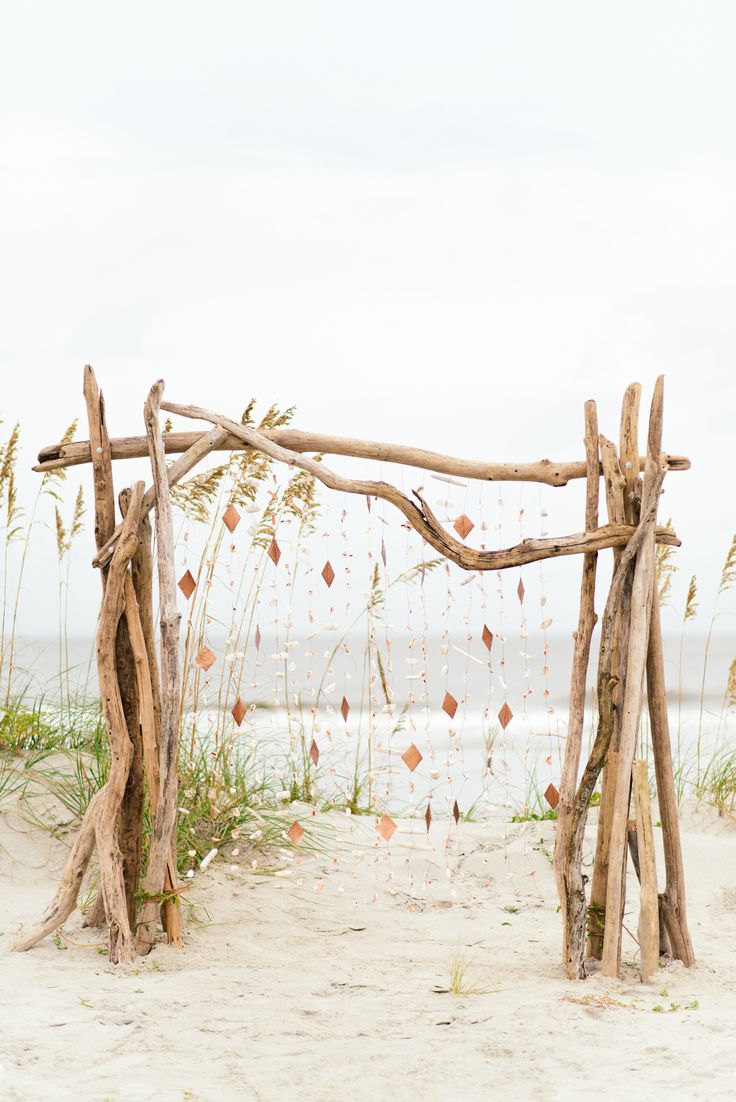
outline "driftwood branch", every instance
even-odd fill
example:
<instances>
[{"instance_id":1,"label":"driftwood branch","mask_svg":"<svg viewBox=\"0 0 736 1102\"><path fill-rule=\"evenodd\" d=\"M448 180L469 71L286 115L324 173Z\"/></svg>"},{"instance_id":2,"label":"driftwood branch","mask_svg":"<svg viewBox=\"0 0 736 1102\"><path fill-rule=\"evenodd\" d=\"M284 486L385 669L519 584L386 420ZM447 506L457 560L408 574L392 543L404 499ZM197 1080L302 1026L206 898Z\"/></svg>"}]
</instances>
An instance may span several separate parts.
<instances>
[{"instance_id":1,"label":"driftwood branch","mask_svg":"<svg viewBox=\"0 0 736 1102\"><path fill-rule=\"evenodd\" d=\"M570 688L568 729L560 788L554 855L554 866L563 918L564 938L567 932L566 916L568 908L566 888L573 878L565 867L572 804L577 786L584 720L586 685L592 635L597 619L594 606L597 562L597 553L584 555L580 594L579 619L574 641ZM599 462L597 413L595 402L591 401L585 403L585 442L588 471L585 521L586 531L591 532L597 529L600 480L598 474ZM563 960L567 959L567 944L563 948Z\"/></svg>"},{"instance_id":2,"label":"driftwood branch","mask_svg":"<svg viewBox=\"0 0 736 1102\"><path fill-rule=\"evenodd\" d=\"M113 963L130 961L132 954L131 934L124 887L122 860L116 833L116 823L126 785L132 751L117 680L115 660L115 643L118 622L123 610L123 587L128 565L136 549L139 514L144 487L141 481L134 486L123 532L110 565L100 616L97 637L97 655L101 697L110 739L111 763L107 782L91 801L83 818L79 833L65 866L57 893L37 925L14 945L16 952L29 949L62 924L74 908L84 873L96 842L99 857L103 896L109 934L109 956Z\"/></svg>"},{"instance_id":3,"label":"driftwood branch","mask_svg":"<svg viewBox=\"0 0 736 1102\"><path fill-rule=\"evenodd\" d=\"M155 940L156 918L175 839L178 775L179 715L179 633L180 615L177 609L173 525L163 440L159 420L164 383L160 380L152 388L145 405L144 412L156 499L156 526L160 613L161 661L161 730L159 752L160 788L151 839L150 854L144 887L144 899L138 926L137 949L142 954L149 952Z\"/></svg>"},{"instance_id":4,"label":"driftwood branch","mask_svg":"<svg viewBox=\"0 0 736 1102\"><path fill-rule=\"evenodd\" d=\"M640 949L641 978L644 983L658 972L660 938L656 864L649 792L647 763L643 760L636 760L633 766L633 790L636 818L636 829L640 887L640 917L638 927L638 937Z\"/></svg>"},{"instance_id":5,"label":"driftwood branch","mask_svg":"<svg viewBox=\"0 0 736 1102\"><path fill-rule=\"evenodd\" d=\"M394 505L430 546L463 569L477 571L506 569L545 559L580 553L591 553L608 547L625 546L634 529L627 526L606 526L593 532L555 538L525 540L514 547L498 551L481 551L467 547L444 529L421 494L414 490L415 503L389 483L345 478L328 469L323 463L287 450L259 431L236 423L221 415L198 407L162 402L161 408L175 414L220 425L246 443L277 461L306 471L330 489L358 495L378 497ZM658 534L662 542L680 545L676 535L664 529Z\"/></svg>"},{"instance_id":6,"label":"driftwood branch","mask_svg":"<svg viewBox=\"0 0 736 1102\"><path fill-rule=\"evenodd\" d=\"M263 430L263 435L275 443L294 452L344 456L400 464L451 476L489 481L525 481L563 487L571 480L587 478L587 463L580 461L556 462L546 459L535 462L515 463L483 462L448 456L421 448L314 433L291 428ZM91 462L90 441L76 441L68 444L54 444L41 449L34 471L42 472ZM112 438L110 442L112 459L142 458L148 455L146 436ZM171 432L163 435L166 454L185 452L196 442L197 433ZM234 433L226 437L214 450L226 451L247 449L251 446ZM668 470L683 471L690 469L690 460L685 456L667 455Z\"/></svg>"}]
</instances>

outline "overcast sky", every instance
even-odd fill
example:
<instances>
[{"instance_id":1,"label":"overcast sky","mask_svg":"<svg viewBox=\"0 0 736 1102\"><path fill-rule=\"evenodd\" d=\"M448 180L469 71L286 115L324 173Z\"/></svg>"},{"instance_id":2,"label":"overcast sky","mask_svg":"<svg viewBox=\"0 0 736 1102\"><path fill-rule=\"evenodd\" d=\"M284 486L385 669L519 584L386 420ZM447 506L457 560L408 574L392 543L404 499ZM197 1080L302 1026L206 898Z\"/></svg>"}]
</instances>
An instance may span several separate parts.
<instances>
[{"instance_id":1,"label":"overcast sky","mask_svg":"<svg viewBox=\"0 0 736 1102\"><path fill-rule=\"evenodd\" d=\"M449 2L282 2L101 4L72 2L7 6L0 46L0 310L1 416L23 424L26 462L82 411L81 365L93 362L106 394L112 434L140 432L142 400L154 378L165 376L169 397L239 414L250 396L297 405L300 427L415 443L461 455L499 459L574 458L581 455L583 401L598 398L601 430L616 436L620 397L629 380L641 380L647 400L657 373L667 378L665 448L692 456L693 470L670 478L664 507L683 539L682 575L698 572L703 594L712 596L736 519L730 472L736 392L734 311L736 226L735 9L732 3ZM48 580L33 566L30 580L40 593ZM42 612L34 606L25 625L37 631ZM96 604L99 584L92 577L83 591ZM550 516L569 526L567 505Z\"/></svg>"}]
</instances>

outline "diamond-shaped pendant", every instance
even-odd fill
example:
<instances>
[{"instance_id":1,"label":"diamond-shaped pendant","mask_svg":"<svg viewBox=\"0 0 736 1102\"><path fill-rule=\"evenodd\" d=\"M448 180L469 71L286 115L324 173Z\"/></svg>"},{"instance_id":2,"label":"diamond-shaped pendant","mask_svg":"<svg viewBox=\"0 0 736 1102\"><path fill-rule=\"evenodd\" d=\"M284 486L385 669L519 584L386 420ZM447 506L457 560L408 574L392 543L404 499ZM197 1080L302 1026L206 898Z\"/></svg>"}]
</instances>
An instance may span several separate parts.
<instances>
[{"instance_id":1,"label":"diamond-shaped pendant","mask_svg":"<svg viewBox=\"0 0 736 1102\"><path fill-rule=\"evenodd\" d=\"M342 716L344 721L347 722L348 715L350 710L350 706L345 696L343 696L340 709Z\"/></svg>"},{"instance_id":2,"label":"diamond-shaped pendant","mask_svg":"<svg viewBox=\"0 0 736 1102\"><path fill-rule=\"evenodd\" d=\"M408 767L410 771L414 771L423 759L423 756L415 744L413 742L402 756L402 759Z\"/></svg>"},{"instance_id":3,"label":"diamond-shaped pendant","mask_svg":"<svg viewBox=\"0 0 736 1102\"><path fill-rule=\"evenodd\" d=\"M196 587L195 579L188 569L183 576L179 579L178 586L185 597L188 601Z\"/></svg>"},{"instance_id":4,"label":"diamond-shaped pendant","mask_svg":"<svg viewBox=\"0 0 736 1102\"><path fill-rule=\"evenodd\" d=\"M443 701L442 708L451 719L455 716L458 706L457 700L448 692L446 692Z\"/></svg>"},{"instance_id":5,"label":"diamond-shaped pendant","mask_svg":"<svg viewBox=\"0 0 736 1102\"><path fill-rule=\"evenodd\" d=\"M545 798L552 810L556 809L559 803L560 794L554 784L550 783L544 793Z\"/></svg>"},{"instance_id":6,"label":"diamond-shaped pendant","mask_svg":"<svg viewBox=\"0 0 736 1102\"><path fill-rule=\"evenodd\" d=\"M331 587L335 578L335 573L328 559L322 571L321 575L327 586L329 589Z\"/></svg>"},{"instance_id":7,"label":"diamond-shaped pendant","mask_svg":"<svg viewBox=\"0 0 736 1102\"><path fill-rule=\"evenodd\" d=\"M240 727L246 714L246 706L241 697L239 695L232 709L232 714L237 726Z\"/></svg>"},{"instance_id":8,"label":"diamond-shaped pendant","mask_svg":"<svg viewBox=\"0 0 736 1102\"><path fill-rule=\"evenodd\" d=\"M376 826L376 829L379 834L384 840L389 841L397 828L397 824L388 816L384 815Z\"/></svg>"},{"instance_id":9,"label":"diamond-shaped pendant","mask_svg":"<svg viewBox=\"0 0 736 1102\"><path fill-rule=\"evenodd\" d=\"M267 553L269 557L276 566L278 565L281 555L281 550L275 538L273 538L267 550Z\"/></svg>"},{"instance_id":10,"label":"diamond-shaped pendant","mask_svg":"<svg viewBox=\"0 0 736 1102\"><path fill-rule=\"evenodd\" d=\"M482 641L490 653L492 646L494 637L492 633L488 627L484 623L482 634Z\"/></svg>"},{"instance_id":11,"label":"diamond-shaped pendant","mask_svg":"<svg viewBox=\"0 0 736 1102\"><path fill-rule=\"evenodd\" d=\"M241 519L240 514L234 505L230 504L225 511L222 517L223 522L231 534L232 534L238 525Z\"/></svg>"},{"instance_id":12,"label":"diamond-shaped pendant","mask_svg":"<svg viewBox=\"0 0 736 1102\"><path fill-rule=\"evenodd\" d=\"M463 540L465 540L475 526L474 524L467 515L463 513L454 522L453 527Z\"/></svg>"},{"instance_id":13,"label":"diamond-shaped pendant","mask_svg":"<svg viewBox=\"0 0 736 1102\"><path fill-rule=\"evenodd\" d=\"M304 832L297 820L296 819L287 833L287 836L294 846L298 846L304 837Z\"/></svg>"},{"instance_id":14,"label":"diamond-shaped pendant","mask_svg":"<svg viewBox=\"0 0 736 1102\"><path fill-rule=\"evenodd\" d=\"M216 663L216 655L206 646L199 651L194 660L194 664L206 672Z\"/></svg>"},{"instance_id":15,"label":"diamond-shaped pendant","mask_svg":"<svg viewBox=\"0 0 736 1102\"><path fill-rule=\"evenodd\" d=\"M505 730L513 717L513 714L510 708L505 701L497 715L503 729Z\"/></svg>"}]
</instances>

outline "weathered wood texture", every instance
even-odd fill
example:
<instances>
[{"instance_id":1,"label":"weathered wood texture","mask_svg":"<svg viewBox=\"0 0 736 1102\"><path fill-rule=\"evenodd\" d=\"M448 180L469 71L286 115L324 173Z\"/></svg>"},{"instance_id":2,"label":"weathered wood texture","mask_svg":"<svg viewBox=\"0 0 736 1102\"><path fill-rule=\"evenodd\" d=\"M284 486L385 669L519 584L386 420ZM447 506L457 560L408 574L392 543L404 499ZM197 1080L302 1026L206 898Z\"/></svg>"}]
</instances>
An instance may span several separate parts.
<instances>
[{"instance_id":1,"label":"weathered wood texture","mask_svg":"<svg viewBox=\"0 0 736 1102\"><path fill-rule=\"evenodd\" d=\"M637 556L632 588L629 642L624 690L620 748L611 821L608 879L606 894L602 971L607 977L618 977L620 972L621 926L625 896L626 831L629 808L631 772L635 754L643 699L643 685L652 608L653 587L656 577L655 537L654 531L661 479L666 471L661 459L663 411L663 380L659 378L655 387L650 413L647 456L640 508L651 514L641 548ZM636 509L636 486L630 493L630 504Z\"/></svg>"},{"instance_id":2,"label":"weathered wood texture","mask_svg":"<svg viewBox=\"0 0 736 1102\"><path fill-rule=\"evenodd\" d=\"M197 437L191 448L168 467L167 474L169 487L177 484L191 471L196 464L213 451L227 434L223 428L216 426L208 432ZM104 568L110 560L116 540L119 538L122 526L118 525L98 551L93 561L94 566ZM151 487L145 492L141 514L145 517L149 514L155 503L155 487Z\"/></svg>"},{"instance_id":3,"label":"weathered wood texture","mask_svg":"<svg viewBox=\"0 0 736 1102\"><path fill-rule=\"evenodd\" d=\"M656 500L648 505L634 534L624 550L614 572L601 622L601 634L597 682L598 688L599 714L596 737L578 787L572 807L564 866L570 878L565 890L567 900L566 929L564 944L566 950L565 967L569 979L581 979L585 977L584 951L587 910L582 862L585 829L591 796L605 761L613 731L613 712L612 693L615 683L612 673L612 655L616 614L630 568L637 557L656 514ZM658 471L655 481L655 488L658 494L665 472Z\"/></svg>"},{"instance_id":4,"label":"weathered wood texture","mask_svg":"<svg viewBox=\"0 0 736 1102\"><path fill-rule=\"evenodd\" d=\"M89 426L95 509L95 540L98 548L104 545L115 528L115 501L110 442L106 422L104 399L91 366L84 368L83 389ZM141 831L143 810L143 781L137 755L134 753L120 815L119 832L123 861L126 896L130 923L135 919L136 895L140 880L142 849ZM125 621L121 619L118 625L115 647L119 686L129 736L134 745L138 742L138 706L133 659ZM104 900L100 889L85 916L85 926L101 926L105 920ZM104 570L101 579L104 594L107 574Z\"/></svg>"},{"instance_id":5,"label":"weathered wood texture","mask_svg":"<svg viewBox=\"0 0 736 1102\"><path fill-rule=\"evenodd\" d=\"M156 526L160 616L161 662L161 728L159 754L160 788L157 809L154 817L149 859L144 888L144 897L139 920L137 946L140 953L150 952L155 940L156 916L165 888L166 871L171 859L176 829L176 805L178 784L179 704L180 685L178 662L180 614L177 609L173 527L163 439L159 419L164 383L160 381L152 387L144 411L156 498Z\"/></svg>"},{"instance_id":6,"label":"weathered wood texture","mask_svg":"<svg viewBox=\"0 0 736 1102\"><path fill-rule=\"evenodd\" d=\"M636 831L640 886L640 914L638 926L638 937L640 949L641 982L646 982L657 973L659 964L659 913L655 854L648 781L647 761L639 760L633 763L633 791L636 816Z\"/></svg>"},{"instance_id":7,"label":"weathered wood texture","mask_svg":"<svg viewBox=\"0 0 736 1102\"><path fill-rule=\"evenodd\" d=\"M109 957L114 964L132 959L131 931L126 900L122 858L117 837L117 821L125 790L132 752L117 677L115 644L118 623L124 607L124 582L129 563L136 550L140 506L144 488L141 481L134 486L122 534L109 568L98 626L96 647L101 698L110 741L111 761L108 780L91 802L83 818L78 836L65 866L57 893L37 925L13 947L18 951L29 949L60 925L73 910L80 885L95 843L97 847L109 941Z\"/></svg>"},{"instance_id":8,"label":"weathered wood texture","mask_svg":"<svg viewBox=\"0 0 736 1102\"><path fill-rule=\"evenodd\" d=\"M605 906L609 867L610 834L620 756L623 703L630 625L633 573L631 569L625 581L613 628L612 670L614 681L612 690L613 728L611 742L602 775L598 827L590 895L588 952L591 957L598 959L602 957L605 920ZM615 444L601 436L601 451L609 523L621 523L639 518L638 495L635 491L639 470L638 447L638 427L641 386L634 383L627 388L623 399L620 422L620 439L621 457L619 461ZM614 566L620 558L620 549L614 549Z\"/></svg>"},{"instance_id":9,"label":"weathered wood texture","mask_svg":"<svg viewBox=\"0 0 736 1102\"><path fill-rule=\"evenodd\" d=\"M646 669L648 706L659 810L662 829L666 882L664 891L660 896L660 907L672 955L690 968L696 961L687 921L684 868L680 836L679 811L674 776L669 726L660 611L656 579L653 584L652 607Z\"/></svg>"},{"instance_id":10,"label":"weathered wood texture","mask_svg":"<svg viewBox=\"0 0 736 1102\"><path fill-rule=\"evenodd\" d=\"M566 888L575 878L566 866L572 807L577 787L584 722L586 688L591 642L597 618L595 611L595 594L597 553L584 555L581 584L578 626L574 638L570 690L568 728L557 810L557 821L553 862L563 919L563 938L567 937L567 920L568 902ZM586 493L585 527L587 532L595 531L598 526L599 478L598 426L595 401L585 403L585 445L588 470ZM563 957L567 959L567 944L563 948Z\"/></svg>"},{"instance_id":11,"label":"weathered wood texture","mask_svg":"<svg viewBox=\"0 0 736 1102\"><path fill-rule=\"evenodd\" d=\"M313 433L291 428L263 430L262 435L274 443L294 452L339 455L405 465L451 476L489 481L526 481L564 487L570 480L587 478L587 464L580 461L553 462L547 459L529 463L504 463L476 461L453 457L415 447ZM90 462L90 441L77 441L67 444L54 444L41 449L35 470L41 472ZM141 458L148 455L147 437L133 437L114 438L111 442L112 459ZM199 434L190 432L171 432L164 434L164 447L167 454L187 451L196 441ZM217 445L215 450L226 451L249 449L251 445L234 432ZM669 470L680 471L689 469L690 463L686 456L667 456Z\"/></svg>"},{"instance_id":12,"label":"weathered wood texture","mask_svg":"<svg viewBox=\"0 0 736 1102\"><path fill-rule=\"evenodd\" d=\"M590 553L608 547L625 545L631 537L633 529L627 526L608 526L591 533L581 533L552 539L529 539L512 548L500 551L480 551L469 547L449 534L436 518L427 503L418 491L413 491L416 502L412 501L390 483L345 478L331 471L322 463L283 448L261 432L239 424L219 414L198 407L162 402L161 408L181 416L212 422L225 428L233 435L277 461L304 470L330 489L365 496L373 496L388 501L398 509L426 542L446 558L467 570L500 570L545 559L580 553ZM675 535L663 530L657 536L662 542L680 544Z\"/></svg>"}]
</instances>

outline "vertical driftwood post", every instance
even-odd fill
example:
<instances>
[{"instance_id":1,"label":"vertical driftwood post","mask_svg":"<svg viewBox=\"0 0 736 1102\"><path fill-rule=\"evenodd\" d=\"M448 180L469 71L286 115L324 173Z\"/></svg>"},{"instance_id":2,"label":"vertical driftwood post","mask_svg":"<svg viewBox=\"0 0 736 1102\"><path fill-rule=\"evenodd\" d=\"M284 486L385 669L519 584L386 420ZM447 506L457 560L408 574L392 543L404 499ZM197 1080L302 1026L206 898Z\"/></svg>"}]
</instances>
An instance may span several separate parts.
<instances>
[{"instance_id":1,"label":"vertical driftwood post","mask_svg":"<svg viewBox=\"0 0 736 1102\"><path fill-rule=\"evenodd\" d=\"M584 555L580 594L579 620L574 639L570 694L568 729L560 788L554 855L554 866L563 918L563 960L568 961L568 913L572 908L568 906L568 895L573 879L567 862L572 806L577 788L584 720L585 695L592 634L597 620L594 606L597 559L597 553ZM586 492L585 530L590 533L598 527L598 505L600 484L597 417L595 401L588 401L585 406Z\"/></svg>"},{"instance_id":2,"label":"vertical driftwood post","mask_svg":"<svg viewBox=\"0 0 736 1102\"><path fill-rule=\"evenodd\" d=\"M662 827L666 880L665 890L660 896L661 912L673 956L690 968L694 963L695 958L687 921L684 870L680 837L679 814L674 778L668 716L660 610L655 578L647 660L647 695L659 810Z\"/></svg>"},{"instance_id":3,"label":"vertical driftwood post","mask_svg":"<svg viewBox=\"0 0 736 1102\"><path fill-rule=\"evenodd\" d=\"M110 565L100 616L97 639L98 672L103 709L108 724L111 754L110 771L96 820L96 836L102 887L110 945L109 956L112 963L127 962L132 959L131 929L126 898L122 859L117 836L117 823L128 777L133 750L129 736L118 683L115 643L118 625L124 606L124 587L129 563L137 546L137 535L144 484L140 482L133 487L128 514L124 523L123 532Z\"/></svg>"},{"instance_id":4,"label":"vertical driftwood post","mask_svg":"<svg viewBox=\"0 0 736 1102\"><path fill-rule=\"evenodd\" d=\"M663 468L661 452L663 405L663 382L661 378L656 383L650 414L648 448L642 497L642 513L646 510L648 514L642 546L638 552L632 588L629 646L626 666L620 748L611 822L609 864L605 914L606 918L602 959L603 975L618 978L620 967L621 927L625 894L626 829L630 795L631 772L636 749L643 695L643 684L647 653L654 583L656 579L655 542L656 511Z\"/></svg>"},{"instance_id":5,"label":"vertical driftwood post","mask_svg":"<svg viewBox=\"0 0 736 1102\"><path fill-rule=\"evenodd\" d=\"M609 749L603 771L594 863L590 895L588 951L590 956L599 959L602 953L609 854L611 821L620 748L622 688L621 679L626 666L631 602L632 563L623 580L622 596L615 613L613 628L611 673L615 683L611 686L612 718L613 727ZM625 523L625 481L614 444L601 435L600 442L609 523ZM632 435L636 441L636 432L630 427L638 412L639 391L635 386L627 388L622 411L622 423L628 426L622 437L629 448ZM621 551L614 548L614 571L620 562Z\"/></svg>"},{"instance_id":6,"label":"vertical driftwood post","mask_svg":"<svg viewBox=\"0 0 736 1102\"><path fill-rule=\"evenodd\" d=\"M116 641L116 661L120 691L129 736L134 747L130 773L120 814L120 836L129 922L135 922L136 896L140 880L142 849L143 791L139 741L138 710L133 659L125 621L120 619ZM95 507L95 539L98 552L115 530L115 499L110 445L106 422L104 398L98 386L93 368L87 364L84 369L83 388L89 428ZM85 926L100 926L105 920L104 902L100 891L86 915ZM101 571L101 581L104 595L108 570L108 566Z\"/></svg>"},{"instance_id":7,"label":"vertical driftwood post","mask_svg":"<svg viewBox=\"0 0 736 1102\"><path fill-rule=\"evenodd\" d=\"M164 888L165 876L175 842L177 789L178 785L179 685L178 657L180 616L177 609L173 532L169 488L166 470L164 445L159 422L160 405L164 387L163 381L159 381L152 388L145 405L144 413L156 498L156 524L161 636L161 731L159 752L160 792L153 827L143 903L138 927L138 952L149 953L155 939L156 916Z\"/></svg>"},{"instance_id":8,"label":"vertical driftwood post","mask_svg":"<svg viewBox=\"0 0 736 1102\"><path fill-rule=\"evenodd\" d=\"M648 769L646 760L637 760L633 766L633 789L636 818L636 832L640 887L640 914L638 933L642 982L646 982L658 971L660 937L656 866L648 782Z\"/></svg>"}]
</instances>

